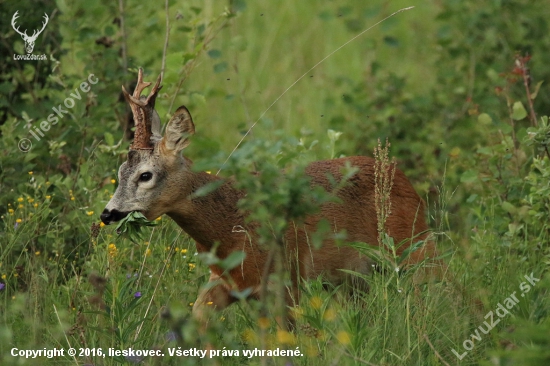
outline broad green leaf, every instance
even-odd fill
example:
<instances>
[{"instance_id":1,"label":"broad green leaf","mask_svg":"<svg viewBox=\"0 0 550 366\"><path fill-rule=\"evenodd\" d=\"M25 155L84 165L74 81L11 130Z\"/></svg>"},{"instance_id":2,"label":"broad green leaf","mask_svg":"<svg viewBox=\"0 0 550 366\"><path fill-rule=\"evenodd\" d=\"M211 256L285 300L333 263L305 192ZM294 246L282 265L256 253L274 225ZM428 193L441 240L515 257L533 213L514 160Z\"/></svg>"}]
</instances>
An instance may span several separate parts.
<instances>
[{"instance_id":1,"label":"broad green leaf","mask_svg":"<svg viewBox=\"0 0 550 366\"><path fill-rule=\"evenodd\" d=\"M525 109L523 105L520 101L518 101L513 104L512 118L515 120L520 120L524 119L527 115L527 111Z\"/></svg>"},{"instance_id":2,"label":"broad green leaf","mask_svg":"<svg viewBox=\"0 0 550 366\"><path fill-rule=\"evenodd\" d=\"M213 182L212 182L205 185L199 188L189 196L190 199L194 199L196 198L205 196L214 191L221 186L224 182L224 180L218 180Z\"/></svg>"},{"instance_id":3,"label":"broad green leaf","mask_svg":"<svg viewBox=\"0 0 550 366\"><path fill-rule=\"evenodd\" d=\"M213 69L215 73L219 73L223 72L227 70L228 66L227 62L222 62L215 64L213 67Z\"/></svg>"},{"instance_id":4,"label":"broad green leaf","mask_svg":"<svg viewBox=\"0 0 550 366\"><path fill-rule=\"evenodd\" d=\"M492 120L492 119L489 114L485 113L481 113L478 117L478 122L484 125L488 125L491 124Z\"/></svg>"},{"instance_id":5,"label":"broad green leaf","mask_svg":"<svg viewBox=\"0 0 550 366\"><path fill-rule=\"evenodd\" d=\"M466 170L461 176L460 181L463 183L473 183L477 181L478 181L478 175L476 171L472 170Z\"/></svg>"},{"instance_id":6,"label":"broad green leaf","mask_svg":"<svg viewBox=\"0 0 550 366\"><path fill-rule=\"evenodd\" d=\"M516 207L512 204L509 202L506 201L502 203L502 208L509 213L513 214L514 213L516 212Z\"/></svg>"},{"instance_id":7,"label":"broad green leaf","mask_svg":"<svg viewBox=\"0 0 550 366\"><path fill-rule=\"evenodd\" d=\"M242 263L246 256L246 253L242 251L234 251L236 252L232 252L229 256L222 260L219 264L225 271L230 270L236 267Z\"/></svg>"},{"instance_id":8,"label":"broad green leaf","mask_svg":"<svg viewBox=\"0 0 550 366\"><path fill-rule=\"evenodd\" d=\"M112 146L114 145L114 138L112 134L108 132L105 132L104 134L105 140L107 144L107 145Z\"/></svg>"}]
</instances>

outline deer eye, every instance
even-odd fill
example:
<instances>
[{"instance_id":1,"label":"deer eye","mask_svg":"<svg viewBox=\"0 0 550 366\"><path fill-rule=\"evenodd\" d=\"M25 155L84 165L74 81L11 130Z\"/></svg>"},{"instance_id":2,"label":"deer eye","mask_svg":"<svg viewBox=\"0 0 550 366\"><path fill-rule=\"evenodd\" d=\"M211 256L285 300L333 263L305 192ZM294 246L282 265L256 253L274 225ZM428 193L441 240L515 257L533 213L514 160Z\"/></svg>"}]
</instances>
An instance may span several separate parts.
<instances>
[{"instance_id":1,"label":"deer eye","mask_svg":"<svg viewBox=\"0 0 550 366\"><path fill-rule=\"evenodd\" d=\"M139 181L144 182L146 182L152 179L153 174L149 172L144 172L146 173L142 173L139 178Z\"/></svg>"}]
</instances>

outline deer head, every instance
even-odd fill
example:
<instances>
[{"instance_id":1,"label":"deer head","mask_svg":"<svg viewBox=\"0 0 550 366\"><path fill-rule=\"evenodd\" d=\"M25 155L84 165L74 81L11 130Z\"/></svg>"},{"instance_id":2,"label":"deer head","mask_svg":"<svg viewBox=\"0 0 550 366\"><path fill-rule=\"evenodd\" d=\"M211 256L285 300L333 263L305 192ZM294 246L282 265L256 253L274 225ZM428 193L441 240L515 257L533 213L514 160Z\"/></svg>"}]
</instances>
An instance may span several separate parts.
<instances>
[{"instance_id":1,"label":"deer head","mask_svg":"<svg viewBox=\"0 0 550 366\"><path fill-rule=\"evenodd\" d=\"M122 87L126 99L129 103L133 113L136 128L133 142L129 151L127 161L122 164L118 173L119 184L112 198L101 215L101 220L106 224L119 221L132 211L140 211L147 219L152 220L168 212L173 202L185 197L192 192L185 190L185 182L191 181L189 176L193 174L190 169L190 161L181 156L181 152L189 143L188 137L194 133L195 129L190 113L184 106L177 109L167 125L164 136L161 136L160 119L154 108L155 100L160 87L161 76L159 76L148 97L141 96L142 91L152 83L143 82L143 72L140 68L138 75L138 81L132 96Z\"/></svg>"},{"instance_id":2,"label":"deer head","mask_svg":"<svg viewBox=\"0 0 550 366\"><path fill-rule=\"evenodd\" d=\"M25 29L23 33L19 31L19 27L16 27L15 23L18 16L18 11L16 11L12 18L11 23L12 27L17 33L21 35L22 39L24 40L26 52L29 54L32 53L38 35L40 35L45 28L47 24L49 19L47 15L48 14L44 14L44 21L40 30L34 30L32 36L28 36Z\"/></svg>"}]
</instances>

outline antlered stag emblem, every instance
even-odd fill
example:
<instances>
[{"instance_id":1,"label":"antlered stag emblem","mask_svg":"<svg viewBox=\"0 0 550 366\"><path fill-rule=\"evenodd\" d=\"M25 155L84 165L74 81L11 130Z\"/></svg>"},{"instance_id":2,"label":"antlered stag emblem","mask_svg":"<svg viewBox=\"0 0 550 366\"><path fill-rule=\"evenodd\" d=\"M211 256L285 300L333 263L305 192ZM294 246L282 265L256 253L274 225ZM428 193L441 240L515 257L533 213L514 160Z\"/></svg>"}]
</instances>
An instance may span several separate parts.
<instances>
[{"instance_id":1,"label":"antlered stag emblem","mask_svg":"<svg viewBox=\"0 0 550 366\"><path fill-rule=\"evenodd\" d=\"M21 35L22 39L24 40L26 52L29 54L32 53L38 35L40 35L45 28L47 24L49 19L46 13L44 15L45 22L44 20L42 27L39 31L35 29L31 37L27 35L27 29L23 32L19 31L19 27L16 27L16 20L18 17L18 11L16 11L12 18L11 24L14 30Z\"/></svg>"}]
</instances>

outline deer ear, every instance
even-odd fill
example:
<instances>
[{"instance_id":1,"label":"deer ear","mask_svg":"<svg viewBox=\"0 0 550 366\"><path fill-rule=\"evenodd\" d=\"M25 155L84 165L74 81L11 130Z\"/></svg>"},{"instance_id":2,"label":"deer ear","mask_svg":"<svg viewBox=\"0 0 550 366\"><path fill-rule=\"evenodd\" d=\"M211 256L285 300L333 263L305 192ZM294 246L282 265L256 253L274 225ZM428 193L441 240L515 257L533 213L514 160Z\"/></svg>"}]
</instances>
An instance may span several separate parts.
<instances>
[{"instance_id":1,"label":"deer ear","mask_svg":"<svg viewBox=\"0 0 550 366\"><path fill-rule=\"evenodd\" d=\"M187 147L190 141L189 141L188 137L194 134L195 130L191 115L185 106L181 106L176 111L168 123L165 132L162 142L166 150L176 153Z\"/></svg>"}]
</instances>

